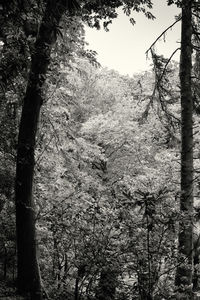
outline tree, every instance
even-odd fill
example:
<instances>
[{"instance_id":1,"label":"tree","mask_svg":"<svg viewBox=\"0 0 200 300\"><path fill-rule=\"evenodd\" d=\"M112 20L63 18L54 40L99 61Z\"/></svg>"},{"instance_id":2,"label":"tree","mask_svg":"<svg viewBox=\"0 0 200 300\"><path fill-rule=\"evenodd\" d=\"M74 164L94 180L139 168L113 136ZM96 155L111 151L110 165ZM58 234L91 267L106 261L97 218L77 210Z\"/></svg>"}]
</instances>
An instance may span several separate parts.
<instances>
[{"instance_id":1,"label":"tree","mask_svg":"<svg viewBox=\"0 0 200 300\"><path fill-rule=\"evenodd\" d=\"M65 1L61 0L57 1L49 0L47 3L34 46L34 49L31 56L31 63L28 82L23 104L19 130L17 154L16 177L15 193L16 197L16 220L17 242L17 251L18 273L17 284L19 293L24 294L30 293L33 300L42 298L40 277L36 251L35 216L32 192L34 169L34 156L37 130L40 111L42 103L42 90L45 80L47 71L50 61L51 50L54 43L55 43L61 18L66 11L68 4L68 9L72 6L76 5L76 1ZM125 10L129 15L132 7L137 10L142 2L129 4L130 1L120 2L113 6L113 2L108 4L109 9L105 11L107 17L112 18L116 16L115 9L124 4ZM95 3L91 7L87 2L82 11L86 10L86 15L89 15L88 11L96 11L94 26L97 26L97 20L103 16L98 13L103 11L103 7ZM151 1L145 1L144 4L151 8ZM152 17L148 13L146 17ZM146 12L143 7L142 11Z\"/></svg>"},{"instance_id":2,"label":"tree","mask_svg":"<svg viewBox=\"0 0 200 300\"><path fill-rule=\"evenodd\" d=\"M192 35L192 1L182 0L182 21L181 44L180 78L181 90L181 175L180 208L181 218L179 224L179 233L178 256L178 263L176 275L176 285L181 295L181 299L191 299L192 287L193 261L193 101L191 85L192 59L192 41L191 43Z\"/></svg>"},{"instance_id":3,"label":"tree","mask_svg":"<svg viewBox=\"0 0 200 300\"><path fill-rule=\"evenodd\" d=\"M160 37L179 20L182 20L181 41L181 57L179 71L180 82L181 114L181 139L180 182L180 213L179 224L177 260L175 284L177 287L177 298L181 296L181 299L192 299L192 288L193 266L193 221L193 214L194 198L193 194L194 180L193 151L194 147L193 128L193 103L194 99L192 91L192 52L193 48L192 41L192 34L195 27L192 18L192 10L198 9L195 2L191 0L187 1L177 1L169 0L168 2L169 6L173 3L182 8L182 16L176 20L174 24L173 24L160 35ZM158 75L156 90L157 88L161 102L165 88L162 92L162 82L165 75L167 67L173 55L178 49L176 49L168 61L166 61L164 69L161 73L160 79ZM151 46L150 48L153 55L154 65L159 61ZM162 109L168 114L166 103L162 103ZM156 77L158 74L156 71ZM152 44L155 45L156 42Z\"/></svg>"},{"instance_id":4,"label":"tree","mask_svg":"<svg viewBox=\"0 0 200 300\"><path fill-rule=\"evenodd\" d=\"M32 195L32 191L34 168L34 154L39 114L42 103L42 90L50 60L51 49L56 39L57 34L56 29L59 25L60 20L66 10L66 3L61 0L56 2L48 0L43 18L39 30L38 36L35 43L35 48L31 60L31 64L28 83L23 105L19 131L17 155L15 196L16 206L16 222L17 244L17 269L18 273L17 282L18 292L21 294L31 294L32 299L42 299L42 294L39 267L38 267L36 250L35 217L33 200Z\"/></svg>"}]
</instances>

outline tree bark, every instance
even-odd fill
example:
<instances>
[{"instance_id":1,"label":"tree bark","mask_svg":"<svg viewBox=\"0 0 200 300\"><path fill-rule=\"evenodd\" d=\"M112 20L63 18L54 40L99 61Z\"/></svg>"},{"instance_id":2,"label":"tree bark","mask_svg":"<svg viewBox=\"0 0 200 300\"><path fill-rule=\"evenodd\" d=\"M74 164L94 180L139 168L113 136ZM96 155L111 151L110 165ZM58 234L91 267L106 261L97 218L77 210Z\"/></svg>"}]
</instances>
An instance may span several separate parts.
<instances>
[{"instance_id":1,"label":"tree bark","mask_svg":"<svg viewBox=\"0 0 200 300\"><path fill-rule=\"evenodd\" d=\"M191 84L192 58L192 45L191 41L192 35L192 23L191 0L182 0L182 22L181 45L180 79L181 87L181 132L182 145L181 152L181 185L180 208L182 215L181 221L179 223L179 234L178 257L178 264L176 274L176 284L178 291L181 295L181 299L192 299L192 284L193 262L193 222L192 218L193 210L193 104Z\"/></svg>"},{"instance_id":2,"label":"tree bark","mask_svg":"<svg viewBox=\"0 0 200 300\"><path fill-rule=\"evenodd\" d=\"M35 44L35 48L32 55L30 73L25 96L23 104L18 139L15 192L16 210L17 255L17 284L18 292L26 296L31 295L31 299L38 300L42 299L42 293L39 268L37 261L35 221L34 202L32 193L34 170L34 155L35 149L37 128L40 110L42 103L42 88L44 84L47 71L50 61L50 57L52 46L56 40L56 30L62 16L66 10L67 1L61 0L48 0Z\"/></svg>"}]
</instances>

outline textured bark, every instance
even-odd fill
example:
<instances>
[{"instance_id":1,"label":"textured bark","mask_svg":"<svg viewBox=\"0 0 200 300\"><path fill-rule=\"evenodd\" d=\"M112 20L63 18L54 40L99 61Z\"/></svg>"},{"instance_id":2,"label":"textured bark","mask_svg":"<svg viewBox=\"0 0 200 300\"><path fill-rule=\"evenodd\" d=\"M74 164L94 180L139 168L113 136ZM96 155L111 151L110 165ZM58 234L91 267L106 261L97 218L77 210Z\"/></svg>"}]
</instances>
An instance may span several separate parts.
<instances>
[{"instance_id":1,"label":"textured bark","mask_svg":"<svg viewBox=\"0 0 200 300\"><path fill-rule=\"evenodd\" d=\"M42 103L42 88L45 81L46 74L50 61L50 57L52 46L56 40L56 28L59 24L60 20L66 9L67 1L61 0L54 1L48 0L35 45L35 50L32 56L31 66L28 83L23 105L19 131L17 155L16 178L15 192L16 208L16 221L17 243L17 287L20 294L30 295L33 300L42 299L42 295L39 269L37 261L36 244L35 219L34 204L32 192L34 169L34 155L37 129L40 110Z\"/></svg>"},{"instance_id":2,"label":"textured bark","mask_svg":"<svg viewBox=\"0 0 200 300\"><path fill-rule=\"evenodd\" d=\"M192 54L192 47L191 43L192 29L191 1L183 0L182 3L182 23L181 46L180 80L181 86L181 119L182 117L181 130L182 145L181 154L181 185L180 208L182 215L182 219L179 224L179 228L178 263L176 275L176 285L180 293L182 293L181 299L192 299L191 290L192 283L193 257L193 222L192 218L193 210L193 103L191 86Z\"/></svg>"}]
</instances>

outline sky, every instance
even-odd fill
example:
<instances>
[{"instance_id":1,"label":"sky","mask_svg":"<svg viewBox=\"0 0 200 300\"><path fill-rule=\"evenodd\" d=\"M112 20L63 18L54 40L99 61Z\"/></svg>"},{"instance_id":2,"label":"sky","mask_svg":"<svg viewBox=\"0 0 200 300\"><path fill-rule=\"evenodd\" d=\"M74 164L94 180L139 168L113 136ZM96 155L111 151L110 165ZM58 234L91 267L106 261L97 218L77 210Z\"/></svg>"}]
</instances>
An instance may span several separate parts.
<instances>
[{"instance_id":1,"label":"sky","mask_svg":"<svg viewBox=\"0 0 200 300\"><path fill-rule=\"evenodd\" d=\"M136 22L134 26L130 23L129 18L119 10L117 19L114 19L112 23L109 27L109 32L105 32L103 29L99 30L93 29L86 27L86 41L89 43L88 48L94 50L98 53L97 58L101 65L110 69L115 69L120 73L125 75L127 74L131 76L131 74L147 70L150 68L151 60L149 54L149 59L147 59L145 52L162 32L175 21L175 15L179 15L180 11L175 5L167 6L167 0L153 0L154 8L151 12L157 18L154 20L150 20L140 13L133 12L132 16ZM170 57L174 50L180 47L180 22L173 27L174 28L169 30L165 37L165 42L162 38L157 43L155 48L158 54L162 54L166 57ZM174 58L175 60L179 60L180 53L178 51Z\"/></svg>"}]
</instances>

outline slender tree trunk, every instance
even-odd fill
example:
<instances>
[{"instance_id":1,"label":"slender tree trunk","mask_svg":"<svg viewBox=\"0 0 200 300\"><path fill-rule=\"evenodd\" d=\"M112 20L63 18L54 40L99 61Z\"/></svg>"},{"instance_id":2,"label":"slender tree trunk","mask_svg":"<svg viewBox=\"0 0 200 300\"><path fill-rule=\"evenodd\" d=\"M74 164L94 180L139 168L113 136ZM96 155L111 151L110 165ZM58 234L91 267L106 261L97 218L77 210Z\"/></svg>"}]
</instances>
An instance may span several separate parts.
<instances>
[{"instance_id":1,"label":"slender tree trunk","mask_svg":"<svg viewBox=\"0 0 200 300\"><path fill-rule=\"evenodd\" d=\"M16 175L15 193L16 207L16 221L17 243L17 287L20 294L30 295L33 300L42 299L40 276L39 268L37 263L35 221L34 203L32 193L34 169L34 155L37 129L40 110L42 103L42 89L50 61L50 57L52 46L56 40L56 29L59 24L61 18L66 9L67 1L61 0L52 1L48 0L35 45L35 49L32 56L31 66L27 88L23 104L18 140Z\"/></svg>"},{"instance_id":2,"label":"slender tree trunk","mask_svg":"<svg viewBox=\"0 0 200 300\"><path fill-rule=\"evenodd\" d=\"M195 292L199 292L200 290L200 274L199 270L200 258L200 237L199 235L194 233L193 236L193 262L194 266L193 283L193 291ZM197 225L198 227L198 224Z\"/></svg>"},{"instance_id":3,"label":"slender tree trunk","mask_svg":"<svg viewBox=\"0 0 200 300\"><path fill-rule=\"evenodd\" d=\"M199 289L199 273L198 266L200 262L199 259L199 253L195 251L194 254L194 268L193 283L193 291L198 291Z\"/></svg>"},{"instance_id":4,"label":"slender tree trunk","mask_svg":"<svg viewBox=\"0 0 200 300\"><path fill-rule=\"evenodd\" d=\"M79 298L79 279L81 278L77 277L75 281L75 285L74 296L74 300L78 300Z\"/></svg>"},{"instance_id":5,"label":"slender tree trunk","mask_svg":"<svg viewBox=\"0 0 200 300\"><path fill-rule=\"evenodd\" d=\"M8 258L7 260L8 254L8 253L6 245L4 245L4 279L6 279L7 275L7 266Z\"/></svg>"},{"instance_id":6,"label":"slender tree trunk","mask_svg":"<svg viewBox=\"0 0 200 300\"><path fill-rule=\"evenodd\" d=\"M192 46L191 42L192 32L192 17L191 8L192 0L182 0L182 22L181 45L180 81L181 85L181 116L182 120L181 127L182 130L181 135L182 139L181 160L181 185L180 208L182 214L182 218L179 224L178 264L176 274L176 285L181 296L179 299L192 299L192 284L193 262L193 222L192 218L193 210L193 103L191 85L192 57Z\"/></svg>"}]
</instances>

